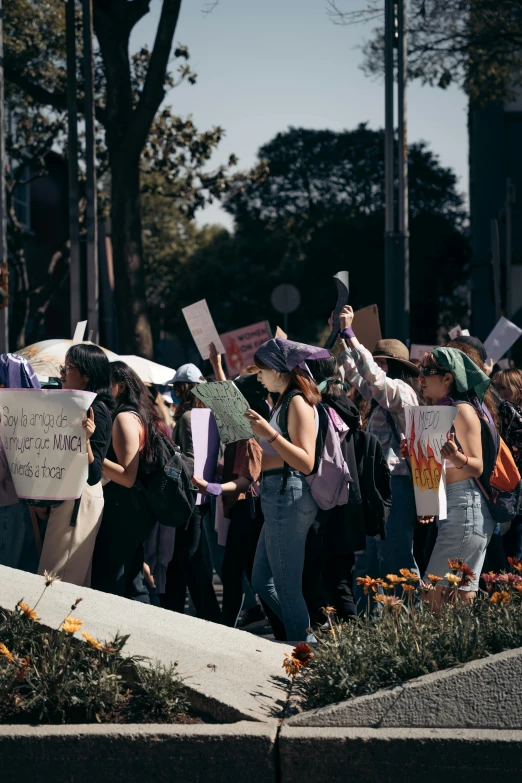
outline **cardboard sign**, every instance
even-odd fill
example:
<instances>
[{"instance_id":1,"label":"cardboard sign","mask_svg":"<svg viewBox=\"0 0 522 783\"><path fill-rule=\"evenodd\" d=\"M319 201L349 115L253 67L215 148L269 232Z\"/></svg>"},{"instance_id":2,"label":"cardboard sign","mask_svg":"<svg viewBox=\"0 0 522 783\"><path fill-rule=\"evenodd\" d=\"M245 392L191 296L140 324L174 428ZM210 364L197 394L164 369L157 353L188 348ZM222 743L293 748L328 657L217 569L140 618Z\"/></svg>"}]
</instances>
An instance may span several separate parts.
<instances>
[{"instance_id":1,"label":"cardboard sign","mask_svg":"<svg viewBox=\"0 0 522 783\"><path fill-rule=\"evenodd\" d=\"M15 489L20 499L68 500L79 498L86 484L88 475L88 460L85 434L81 424L97 394L91 392L66 390L0 389L0 432Z\"/></svg>"},{"instance_id":2,"label":"cardboard sign","mask_svg":"<svg viewBox=\"0 0 522 783\"><path fill-rule=\"evenodd\" d=\"M73 337L72 342L72 346L82 342L84 339L85 332L87 325L87 321L83 321L77 323Z\"/></svg>"},{"instance_id":3,"label":"cardboard sign","mask_svg":"<svg viewBox=\"0 0 522 783\"><path fill-rule=\"evenodd\" d=\"M203 360L209 359L209 344L213 342L219 355L225 353L224 347L218 334L205 299L182 309L182 311L195 342Z\"/></svg>"},{"instance_id":4,"label":"cardboard sign","mask_svg":"<svg viewBox=\"0 0 522 783\"><path fill-rule=\"evenodd\" d=\"M276 329L275 334L275 338L278 339L283 339L287 341L288 337L287 333L282 330L281 327L277 326Z\"/></svg>"},{"instance_id":5,"label":"cardboard sign","mask_svg":"<svg viewBox=\"0 0 522 783\"><path fill-rule=\"evenodd\" d=\"M225 349L226 361L229 374L234 375L239 374L242 369L250 365L254 364L254 356L258 348L264 343L271 338L271 332L269 324L266 320L243 328L231 331L221 335L221 339Z\"/></svg>"},{"instance_id":6,"label":"cardboard sign","mask_svg":"<svg viewBox=\"0 0 522 783\"><path fill-rule=\"evenodd\" d=\"M340 324L339 319L340 313L344 306L348 304L349 294L349 275L348 271L341 271L335 275L333 279L337 290L337 300L333 316L333 321L332 330L324 346L325 348L330 349L335 345L340 328Z\"/></svg>"},{"instance_id":7,"label":"cardboard sign","mask_svg":"<svg viewBox=\"0 0 522 783\"><path fill-rule=\"evenodd\" d=\"M410 350L410 359L422 361L424 357L425 353L430 353L433 349L434 346L430 345L412 344Z\"/></svg>"},{"instance_id":8,"label":"cardboard sign","mask_svg":"<svg viewBox=\"0 0 522 783\"><path fill-rule=\"evenodd\" d=\"M382 339L382 335L377 305L370 305L355 312L352 327L355 334L360 343L371 352L374 350L376 343Z\"/></svg>"},{"instance_id":9,"label":"cardboard sign","mask_svg":"<svg viewBox=\"0 0 522 783\"><path fill-rule=\"evenodd\" d=\"M452 425L458 413L458 408L442 406L407 406L405 410L406 416L406 437L408 442L417 514L421 516L438 516L442 519L447 518L446 483L446 473L441 450L449 438Z\"/></svg>"},{"instance_id":10,"label":"cardboard sign","mask_svg":"<svg viewBox=\"0 0 522 783\"><path fill-rule=\"evenodd\" d=\"M200 409L194 408L191 412L191 424L194 458L194 475L209 482L215 482L216 471L220 442L220 438L214 415L210 409ZM196 505L201 505L210 501L210 496L197 493Z\"/></svg>"},{"instance_id":11,"label":"cardboard sign","mask_svg":"<svg viewBox=\"0 0 522 783\"><path fill-rule=\"evenodd\" d=\"M226 444L245 439L256 437L245 414L249 406L246 400L233 381L224 381L199 384L191 391L213 411L222 443Z\"/></svg>"},{"instance_id":12,"label":"cardboard sign","mask_svg":"<svg viewBox=\"0 0 522 783\"><path fill-rule=\"evenodd\" d=\"M517 326L502 316L484 343L488 357L493 363L497 363L514 344L522 334L522 330Z\"/></svg>"}]
</instances>

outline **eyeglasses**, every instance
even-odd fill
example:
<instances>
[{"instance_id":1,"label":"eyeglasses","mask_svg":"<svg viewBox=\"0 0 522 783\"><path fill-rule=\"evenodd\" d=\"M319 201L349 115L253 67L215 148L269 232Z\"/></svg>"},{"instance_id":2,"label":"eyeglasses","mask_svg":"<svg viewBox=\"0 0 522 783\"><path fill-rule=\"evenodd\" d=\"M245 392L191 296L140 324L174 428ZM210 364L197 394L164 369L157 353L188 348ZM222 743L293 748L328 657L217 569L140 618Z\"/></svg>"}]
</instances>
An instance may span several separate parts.
<instances>
[{"instance_id":1,"label":"eyeglasses","mask_svg":"<svg viewBox=\"0 0 522 783\"><path fill-rule=\"evenodd\" d=\"M76 366L72 365L61 365L59 369L60 369L60 373L61 375L65 375L69 373L70 371L79 369Z\"/></svg>"},{"instance_id":2,"label":"eyeglasses","mask_svg":"<svg viewBox=\"0 0 522 783\"><path fill-rule=\"evenodd\" d=\"M436 376L442 376L448 372L444 369L432 368L420 365L419 369L420 373L423 377Z\"/></svg>"}]
</instances>

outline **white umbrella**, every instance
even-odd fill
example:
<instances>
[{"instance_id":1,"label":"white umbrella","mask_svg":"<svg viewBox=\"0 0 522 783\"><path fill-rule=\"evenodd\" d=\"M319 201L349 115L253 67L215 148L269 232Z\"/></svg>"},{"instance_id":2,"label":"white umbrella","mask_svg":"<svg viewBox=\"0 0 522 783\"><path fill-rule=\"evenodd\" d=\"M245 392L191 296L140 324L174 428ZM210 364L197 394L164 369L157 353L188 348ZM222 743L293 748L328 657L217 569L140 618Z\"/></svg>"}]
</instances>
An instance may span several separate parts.
<instances>
[{"instance_id":1,"label":"white umbrella","mask_svg":"<svg viewBox=\"0 0 522 783\"><path fill-rule=\"evenodd\" d=\"M60 373L60 366L64 364L66 354L73 344L73 340L69 339L48 339L50 340L41 341L17 351L17 354L26 359L31 365L38 376L59 377ZM101 347L110 362L119 359L118 355L109 350ZM90 342L83 342L82 344L94 345Z\"/></svg>"},{"instance_id":2,"label":"white umbrella","mask_svg":"<svg viewBox=\"0 0 522 783\"><path fill-rule=\"evenodd\" d=\"M175 376L175 370L165 366L141 357L133 355L125 355L118 358L132 368L144 383L150 383L160 385L166 385Z\"/></svg>"}]
</instances>

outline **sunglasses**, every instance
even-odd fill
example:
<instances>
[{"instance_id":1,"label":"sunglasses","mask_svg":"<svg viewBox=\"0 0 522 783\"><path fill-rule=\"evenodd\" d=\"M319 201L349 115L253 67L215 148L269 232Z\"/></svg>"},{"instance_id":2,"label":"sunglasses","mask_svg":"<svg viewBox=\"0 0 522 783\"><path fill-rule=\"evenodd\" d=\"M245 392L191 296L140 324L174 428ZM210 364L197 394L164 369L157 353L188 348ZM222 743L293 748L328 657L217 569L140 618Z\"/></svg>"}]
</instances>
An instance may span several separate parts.
<instances>
[{"instance_id":1,"label":"sunglasses","mask_svg":"<svg viewBox=\"0 0 522 783\"><path fill-rule=\"evenodd\" d=\"M422 365L419 367L420 375L424 377L435 376L444 376L447 372L446 370L442 369L427 367Z\"/></svg>"}]
</instances>

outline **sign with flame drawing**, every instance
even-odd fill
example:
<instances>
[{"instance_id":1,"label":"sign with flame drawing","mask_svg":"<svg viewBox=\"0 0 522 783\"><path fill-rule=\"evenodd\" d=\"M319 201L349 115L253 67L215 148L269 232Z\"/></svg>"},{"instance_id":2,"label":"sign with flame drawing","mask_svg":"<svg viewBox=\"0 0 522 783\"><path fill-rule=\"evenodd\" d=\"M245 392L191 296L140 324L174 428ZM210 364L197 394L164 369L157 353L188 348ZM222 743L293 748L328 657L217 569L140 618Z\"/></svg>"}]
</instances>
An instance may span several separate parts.
<instances>
[{"instance_id":1,"label":"sign with flame drawing","mask_svg":"<svg viewBox=\"0 0 522 783\"><path fill-rule=\"evenodd\" d=\"M405 407L406 417L406 434L409 450L417 513L420 516L438 516L444 520L447 515L446 490L446 471L441 449L449 438L453 423L458 413L458 408L445 406L419 407Z\"/></svg>"}]
</instances>

